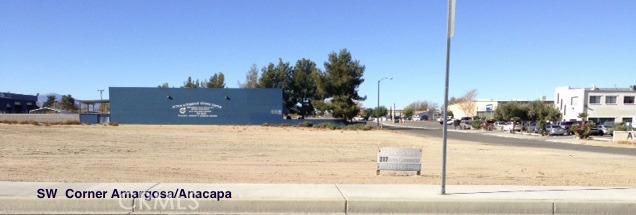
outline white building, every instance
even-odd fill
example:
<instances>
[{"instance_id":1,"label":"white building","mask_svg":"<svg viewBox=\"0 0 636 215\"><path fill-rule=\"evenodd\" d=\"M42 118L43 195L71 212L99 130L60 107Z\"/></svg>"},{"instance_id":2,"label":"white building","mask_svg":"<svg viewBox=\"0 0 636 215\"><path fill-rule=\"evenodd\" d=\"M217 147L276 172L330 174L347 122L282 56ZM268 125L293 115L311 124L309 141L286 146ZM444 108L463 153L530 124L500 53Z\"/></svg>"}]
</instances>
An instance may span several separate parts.
<instances>
[{"instance_id":1,"label":"white building","mask_svg":"<svg viewBox=\"0 0 636 215\"><path fill-rule=\"evenodd\" d=\"M585 88L558 87L555 91L555 106L561 113L564 121L579 120L577 116L581 113L588 113L588 120L602 123L607 121L632 123L636 117L636 106L635 102L636 92L636 85L628 88L596 88L598 87Z\"/></svg>"}]
</instances>

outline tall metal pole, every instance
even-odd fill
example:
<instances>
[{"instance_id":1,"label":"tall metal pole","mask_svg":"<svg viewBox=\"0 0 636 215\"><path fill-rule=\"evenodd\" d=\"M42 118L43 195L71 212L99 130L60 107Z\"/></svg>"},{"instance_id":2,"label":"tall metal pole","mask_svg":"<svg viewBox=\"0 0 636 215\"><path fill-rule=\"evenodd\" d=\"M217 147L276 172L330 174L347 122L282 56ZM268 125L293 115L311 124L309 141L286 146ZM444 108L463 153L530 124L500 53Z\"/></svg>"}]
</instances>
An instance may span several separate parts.
<instances>
[{"instance_id":1,"label":"tall metal pole","mask_svg":"<svg viewBox=\"0 0 636 215\"><path fill-rule=\"evenodd\" d=\"M441 188L441 193L442 195L446 194L446 187L447 147L447 131L448 127L447 123L448 111L448 102L450 61L451 39L454 34L454 26L455 0L449 0L448 26L447 44L446 60L445 83L444 99L443 120L443 149L442 168L441 179L442 177Z\"/></svg>"},{"instance_id":2,"label":"tall metal pole","mask_svg":"<svg viewBox=\"0 0 636 215\"><path fill-rule=\"evenodd\" d=\"M103 100L103 98L102 94L104 90L102 89L100 89L96 91L99 91L100 95L100 100Z\"/></svg>"},{"instance_id":3,"label":"tall metal pole","mask_svg":"<svg viewBox=\"0 0 636 215\"><path fill-rule=\"evenodd\" d=\"M385 79L392 80L393 77L382 77L384 78L379 79L377 85L378 83L377 90L378 90L377 97L377 103L376 110L378 110L380 106L380 82L383 80L387 80ZM380 120L378 115L376 118L377 122L377 126L380 127Z\"/></svg>"},{"instance_id":4,"label":"tall metal pole","mask_svg":"<svg viewBox=\"0 0 636 215\"><path fill-rule=\"evenodd\" d=\"M379 79L377 83L377 103L376 110L379 110L380 102L380 82L384 79ZM376 116L377 126L380 127L380 121L379 116Z\"/></svg>"}]
</instances>

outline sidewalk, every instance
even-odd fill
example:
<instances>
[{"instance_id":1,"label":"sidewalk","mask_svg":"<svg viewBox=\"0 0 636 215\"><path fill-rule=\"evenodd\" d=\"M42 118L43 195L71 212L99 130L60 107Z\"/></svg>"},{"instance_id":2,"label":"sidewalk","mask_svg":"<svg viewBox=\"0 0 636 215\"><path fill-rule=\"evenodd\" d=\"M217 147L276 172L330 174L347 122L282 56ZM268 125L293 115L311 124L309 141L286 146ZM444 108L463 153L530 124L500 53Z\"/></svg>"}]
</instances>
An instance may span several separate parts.
<instances>
[{"instance_id":1,"label":"sidewalk","mask_svg":"<svg viewBox=\"0 0 636 215\"><path fill-rule=\"evenodd\" d=\"M439 195L440 186L430 185L416 185L312 184L187 184L161 183L46 183L24 182L0 182L0 213L67 213L83 214L87 213L124 214L166 213L215 214L264 214L279 213L288 214L305 213L328 214L374 214L383 213L420 214L424 213L443 214L636 214L636 187L541 187L519 186L479 186L449 185L447 189L448 195ZM199 198L189 199L155 198L149 201L143 198L68 199L65 195L67 189L78 191L106 191L110 193L113 189L124 190L155 191L175 191L181 189L193 191L231 191L231 198ZM38 189L53 189L58 188L57 197L53 199L37 199Z\"/></svg>"}]
</instances>

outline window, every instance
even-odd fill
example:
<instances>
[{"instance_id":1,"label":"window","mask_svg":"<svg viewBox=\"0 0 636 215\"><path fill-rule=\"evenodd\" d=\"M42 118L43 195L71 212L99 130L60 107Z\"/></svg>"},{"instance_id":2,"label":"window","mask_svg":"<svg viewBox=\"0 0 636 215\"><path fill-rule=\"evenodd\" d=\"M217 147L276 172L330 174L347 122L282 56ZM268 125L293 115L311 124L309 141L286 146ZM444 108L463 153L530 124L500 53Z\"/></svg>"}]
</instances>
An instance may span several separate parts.
<instances>
[{"instance_id":1,"label":"window","mask_svg":"<svg viewBox=\"0 0 636 215\"><path fill-rule=\"evenodd\" d=\"M604 97L606 98L606 104L616 104L616 100L617 96L608 96Z\"/></svg>"},{"instance_id":2,"label":"window","mask_svg":"<svg viewBox=\"0 0 636 215\"><path fill-rule=\"evenodd\" d=\"M601 96L590 96L589 99L589 103L592 104L600 104L601 100Z\"/></svg>"},{"instance_id":3,"label":"window","mask_svg":"<svg viewBox=\"0 0 636 215\"><path fill-rule=\"evenodd\" d=\"M635 102L634 103L635 99L635 96L625 96L624 99L624 104L634 104Z\"/></svg>"}]
</instances>

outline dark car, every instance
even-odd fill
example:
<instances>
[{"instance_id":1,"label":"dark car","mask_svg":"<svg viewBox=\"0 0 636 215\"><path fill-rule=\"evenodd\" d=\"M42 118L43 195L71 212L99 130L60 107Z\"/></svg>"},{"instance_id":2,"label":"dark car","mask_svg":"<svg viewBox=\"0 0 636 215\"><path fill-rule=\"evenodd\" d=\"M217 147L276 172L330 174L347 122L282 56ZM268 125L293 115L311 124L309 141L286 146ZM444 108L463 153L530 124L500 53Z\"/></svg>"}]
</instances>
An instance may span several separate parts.
<instances>
[{"instance_id":1,"label":"dark car","mask_svg":"<svg viewBox=\"0 0 636 215\"><path fill-rule=\"evenodd\" d=\"M470 117L462 117L460 120L460 127L463 129L470 129L472 126L472 118Z\"/></svg>"},{"instance_id":2,"label":"dark car","mask_svg":"<svg viewBox=\"0 0 636 215\"><path fill-rule=\"evenodd\" d=\"M599 129L602 133L603 135L610 134L608 135L613 135L613 133L612 131L614 127L614 125L612 124L606 123L608 124L603 124L598 126L597 129Z\"/></svg>"},{"instance_id":3,"label":"dark car","mask_svg":"<svg viewBox=\"0 0 636 215\"><path fill-rule=\"evenodd\" d=\"M549 136L558 135L563 135L567 134L568 130L567 132L562 126L556 125L547 125L546 127L546 131L547 131Z\"/></svg>"},{"instance_id":4,"label":"dark car","mask_svg":"<svg viewBox=\"0 0 636 215\"><path fill-rule=\"evenodd\" d=\"M602 136L607 134L611 135L613 134L611 130L613 129L613 125L611 124L600 124L602 125L598 125L591 129L590 135L595 135Z\"/></svg>"},{"instance_id":5,"label":"dark car","mask_svg":"<svg viewBox=\"0 0 636 215\"><path fill-rule=\"evenodd\" d=\"M541 130L536 122L533 122L529 123L526 127L526 132L533 133L539 133L540 131Z\"/></svg>"},{"instance_id":6,"label":"dark car","mask_svg":"<svg viewBox=\"0 0 636 215\"><path fill-rule=\"evenodd\" d=\"M571 135L574 133L571 131L571 127L574 125L578 124L577 122L573 121L564 121L566 122L561 122L559 125L564 128L567 132L567 135Z\"/></svg>"}]
</instances>

